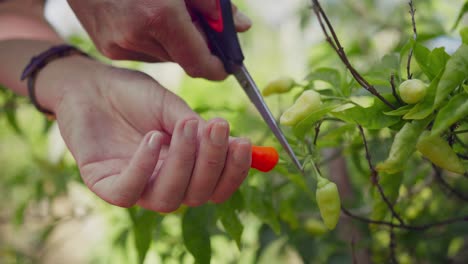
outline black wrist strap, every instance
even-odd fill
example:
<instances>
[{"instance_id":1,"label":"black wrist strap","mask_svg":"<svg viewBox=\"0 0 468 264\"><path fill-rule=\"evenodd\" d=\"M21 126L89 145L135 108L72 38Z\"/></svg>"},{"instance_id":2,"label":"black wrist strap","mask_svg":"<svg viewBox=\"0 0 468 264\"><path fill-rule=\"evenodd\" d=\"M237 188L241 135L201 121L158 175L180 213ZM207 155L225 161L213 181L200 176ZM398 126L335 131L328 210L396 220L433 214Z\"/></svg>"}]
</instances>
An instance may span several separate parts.
<instances>
[{"instance_id":1,"label":"black wrist strap","mask_svg":"<svg viewBox=\"0 0 468 264\"><path fill-rule=\"evenodd\" d=\"M35 56L31 59L29 63L24 70L22 74L20 79L23 80L27 79L27 83L28 93L30 100L37 110L45 114L50 117L54 117L54 113L49 110L44 108L38 103L35 90L35 79L39 71L46 65L55 59L77 54L89 57L87 54L72 46L67 44L63 44L61 45L53 46L47 50Z\"/></svg>"}]
</instances>

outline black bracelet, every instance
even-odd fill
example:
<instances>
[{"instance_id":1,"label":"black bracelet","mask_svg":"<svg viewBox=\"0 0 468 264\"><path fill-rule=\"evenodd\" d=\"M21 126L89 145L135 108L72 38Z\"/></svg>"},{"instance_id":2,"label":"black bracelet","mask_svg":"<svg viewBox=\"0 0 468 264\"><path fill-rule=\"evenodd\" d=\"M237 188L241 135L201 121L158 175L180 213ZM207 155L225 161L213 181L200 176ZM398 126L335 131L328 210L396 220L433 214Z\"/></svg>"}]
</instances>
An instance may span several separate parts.
<instances>
[{"instance_id":1,"label":"black bracelet","mask_svg":"<svg viewBox=\"0 0 468 264\"><path fill-rule=\"evenodd\" d=\"M21 80L28 79L27 86L28 90L28 94L32 103L36 108L39 111L45 114L50 117L54 117L54 113L49 110L44 108L38 103L34 87L35 79L38 72L46 65L50 62L58 58L64 57L72 55L77 54L89 57L87 54L72 46L65 44L54 46L32 58L29 63L24 70L21 76Z\"/></svg>"}]
</instances>

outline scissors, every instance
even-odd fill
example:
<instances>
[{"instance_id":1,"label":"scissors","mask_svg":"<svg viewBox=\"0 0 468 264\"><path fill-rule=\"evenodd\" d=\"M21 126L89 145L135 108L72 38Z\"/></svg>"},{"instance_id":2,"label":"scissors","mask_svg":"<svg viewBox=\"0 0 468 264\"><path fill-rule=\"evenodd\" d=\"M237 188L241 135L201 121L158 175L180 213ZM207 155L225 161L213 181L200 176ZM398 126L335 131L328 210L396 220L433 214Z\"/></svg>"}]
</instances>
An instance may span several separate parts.
<instances>
[{"instance_id":1,"label":"scissors","mask_svg":"<svg viewBox=\"0 0 468 264\"><path fill-rule=\"evenodd\" d=\"M299 161L281 130L277 124L274 117L268 107L252 77L243 63L244 57L237 35L233 18L231 0L218 0L217 5L217 9L219 13L219 20L213 20L200 15L198 16L205 34L206 34L210 47L213 53L220 58L224 65L226 72L234 75L240 85L244 90L247 95L282 146L288 154L299 171L303 172L303 169Z\"/></svg>"}]
</instances>

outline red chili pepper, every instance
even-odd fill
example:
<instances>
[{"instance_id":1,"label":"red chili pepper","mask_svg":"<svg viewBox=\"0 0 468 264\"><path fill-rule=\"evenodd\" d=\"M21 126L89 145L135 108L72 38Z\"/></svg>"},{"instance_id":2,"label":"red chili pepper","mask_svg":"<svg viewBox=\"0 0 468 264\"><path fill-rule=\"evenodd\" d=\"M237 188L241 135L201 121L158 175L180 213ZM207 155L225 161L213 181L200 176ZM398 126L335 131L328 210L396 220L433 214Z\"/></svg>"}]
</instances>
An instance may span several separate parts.
<instances>
[{"instance_id":1,"label":"red chili pepper","mask_svg":"<svg viewBox=\"0 0 468 264\"><path fill-rule=\"evenodd\" d=\"M251 167L263 172L267 172L271 170L275 167L278 162L279 158L279 155L275 148L266 146L252 146L252 158Z\"/></svg>"}]
</instances>

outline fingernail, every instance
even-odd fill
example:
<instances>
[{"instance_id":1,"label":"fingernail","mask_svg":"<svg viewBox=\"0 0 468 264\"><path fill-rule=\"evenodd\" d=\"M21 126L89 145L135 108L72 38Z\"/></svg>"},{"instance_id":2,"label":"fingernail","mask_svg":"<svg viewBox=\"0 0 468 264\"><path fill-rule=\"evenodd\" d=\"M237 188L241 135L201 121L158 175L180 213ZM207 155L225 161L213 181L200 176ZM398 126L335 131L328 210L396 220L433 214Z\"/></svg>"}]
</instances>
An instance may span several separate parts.
<instances>
[{"instance_id":1,"label":"fingernail","mask_svg":"<svg viewBox=\"0 0 468 264\"><path fill-rule=\"evenodd\" d=\"M251 19L243 13L241 11L237 11L236 15L235 16L235 21L241 26L250 26L252 23Z\"/></svg>"},{"instance_id":2,"label":"fingernail","mask_svg":"<svg viewBox=\"0 0 468 264\"><path fill-rule=\"evenodd\" d=\"M241 139L236 139L238 140L237 145L237 149L234 153L233 156L234 160L238 163L244 163L250 160L251 158L251 144L249 140L248 139L240 138Z\"/></svg>"},{"instance_id":3,"label":"fingernail","mask_svg":"<svg viewBox=\"0 0 468 264\"><path fill-rule=\"evenodd\" d=\"M184 136L188 139L193 139L196 137L198 128L198 120L189 120L184 124L184 128L183 130Z\"/></svg>"},{"instance_id":4,"label":"fingernail","mask_svg":"<svg viewBox=\"0 0 468 264\"><path fill-rule=\"evenodd\" d=\"M151 135L149 140L148 143L149 148L154 149L158 146L160 139L159 141L160 133L158 132L153 132Z\"/></svg>"},{"instance_id":5,"label":"fingernail","mask_svg":"<svg viewBox=\"0 0 468 264\"><path fill-rule=\"evenodd\" d=\"M216 145L222 145L226 143L227 142L228 134L228 123L224 121L217 121L212 127L210 133L210 138L212 143Z\"/></svg>"}]
</instances>

